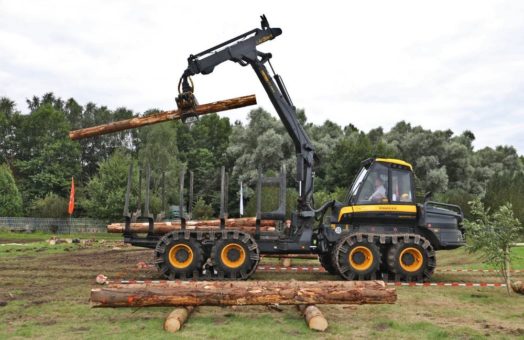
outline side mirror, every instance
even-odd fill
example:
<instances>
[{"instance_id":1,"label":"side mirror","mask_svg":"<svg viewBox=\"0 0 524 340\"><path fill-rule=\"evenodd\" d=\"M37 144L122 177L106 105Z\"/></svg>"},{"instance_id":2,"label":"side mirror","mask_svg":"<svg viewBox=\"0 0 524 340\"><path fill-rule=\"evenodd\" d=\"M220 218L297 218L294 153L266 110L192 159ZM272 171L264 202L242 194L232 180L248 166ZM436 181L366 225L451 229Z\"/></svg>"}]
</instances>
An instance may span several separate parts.
<instances>
[{"instance_id":1,"label":"side mirror","mask_svg":"<svg viewBox=\"0 0 524 340\"><path fill-rule=\"evenodd\" d=\"M433 195L432 191L429 191L425 193L424 198L424 202L426 202L432 199L432 193Z\"/></svg>"}]
</instances>

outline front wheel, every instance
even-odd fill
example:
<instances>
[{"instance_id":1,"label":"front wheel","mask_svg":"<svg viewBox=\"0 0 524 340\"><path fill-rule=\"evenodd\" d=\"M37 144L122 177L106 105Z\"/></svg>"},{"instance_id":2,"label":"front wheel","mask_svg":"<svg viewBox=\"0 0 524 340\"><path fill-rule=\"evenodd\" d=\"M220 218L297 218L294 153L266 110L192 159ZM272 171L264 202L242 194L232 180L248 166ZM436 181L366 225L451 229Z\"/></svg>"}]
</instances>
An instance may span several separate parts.
<instances>
[{"instance_id":1,"label":"front wheel","mask_svg":"<svg viewBox=\"0 0 524 340\"><path fill-rule=\"evenodd\" d=\"M389 271L394 275L396 281L406 281L408 282L415 281L419 282L428 281L433 273L436 263L435 253L429 241L422 237L412 236L406 239L400 239L398 243L394 244L389 248L387 258Z\"/></svg>"},{"instance_id":2,"label":"front wheel","mask_svg":"<svg viewBox=\"0 0 524 340\"><path fill-rule=\"evenodd\" d=\"M347 280L375 280L379 274L381 259L380 251L377 245L373 241L359 235L352 234L340 239L333 251L332 260L340 275Z\"/></svg>"}]
</instances>

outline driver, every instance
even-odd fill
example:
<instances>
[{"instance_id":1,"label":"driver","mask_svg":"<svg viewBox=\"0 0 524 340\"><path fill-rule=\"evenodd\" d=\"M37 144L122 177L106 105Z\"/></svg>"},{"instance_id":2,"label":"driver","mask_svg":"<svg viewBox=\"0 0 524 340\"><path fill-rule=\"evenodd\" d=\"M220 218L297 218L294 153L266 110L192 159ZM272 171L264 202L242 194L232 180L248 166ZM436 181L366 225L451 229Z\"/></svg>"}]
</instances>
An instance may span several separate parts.
<instances>
[{"instance_id":1,"label":"driver","mask_svg":"<svg viewBox=\"0 0 524 340\"><path fill-rule=\"evenodd\" d=\"M381 178L379 177L378 176L375 180L375 190L373 193L369 198L369 200L375 201L379 201L384 198L386 197L386 190L384 186L384 184Z\"/></svg>"}]
</instances>

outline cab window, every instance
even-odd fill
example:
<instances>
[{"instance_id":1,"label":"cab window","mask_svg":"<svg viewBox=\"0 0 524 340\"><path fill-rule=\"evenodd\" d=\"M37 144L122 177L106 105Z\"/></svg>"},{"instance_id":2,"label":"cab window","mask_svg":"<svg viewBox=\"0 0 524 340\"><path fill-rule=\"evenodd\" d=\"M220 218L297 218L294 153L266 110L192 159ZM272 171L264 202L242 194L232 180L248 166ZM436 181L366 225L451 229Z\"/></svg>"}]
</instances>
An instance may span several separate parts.
<instances>
[{"instance_id":1,"label":"cab window","mask_svg":"<svg viewBox=\"0 0 524 340\"><path fill-rule=\"evenodd\" d=\"M370 170L369 170L357 200L357 204L384 203L388 203L388 190L389 186L388 179L388 168L380 163L375 163Z\"/></svg>"},{"instance_id":2,"label":"cab window","mask_svg":"<svg viewBox=\"0 0 524 340\"><path fill-rule=\"evenodd\" d=\"M392 202L413 202L412 192L411 187L411 177L409 172L404 170L398 170L392 169L391 176L392 174L391 181L391 188L392 194L391 196Z\"/></svg>"}]
</instances>

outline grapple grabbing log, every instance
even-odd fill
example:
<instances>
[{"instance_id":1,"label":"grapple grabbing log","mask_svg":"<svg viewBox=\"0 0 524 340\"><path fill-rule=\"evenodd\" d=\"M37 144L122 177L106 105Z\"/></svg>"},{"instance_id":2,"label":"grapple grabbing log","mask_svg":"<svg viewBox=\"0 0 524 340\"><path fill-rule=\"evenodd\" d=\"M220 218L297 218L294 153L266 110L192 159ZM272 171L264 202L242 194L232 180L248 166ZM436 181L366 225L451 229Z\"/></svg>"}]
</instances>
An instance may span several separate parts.
<instances>
[{"instance_id":1,"label":"grapple grabbing log","mask_svg":"<svg viewBox=\"0 0 524 340\"><path fill-rule=\"evenodd\" d=\"M140 127L163 122L171 120L184 119L188 117L196 117L210 113L214 113L239 108L256 104L256 98L254 94L246 96L219 101L195 106L195 108L190 110L176 110L166 111L142 117L137 117L125 120L118 121L87 128L71 131L69 133L70 139L74 140L106 134Z\"/></svg>"}]
</instances>

